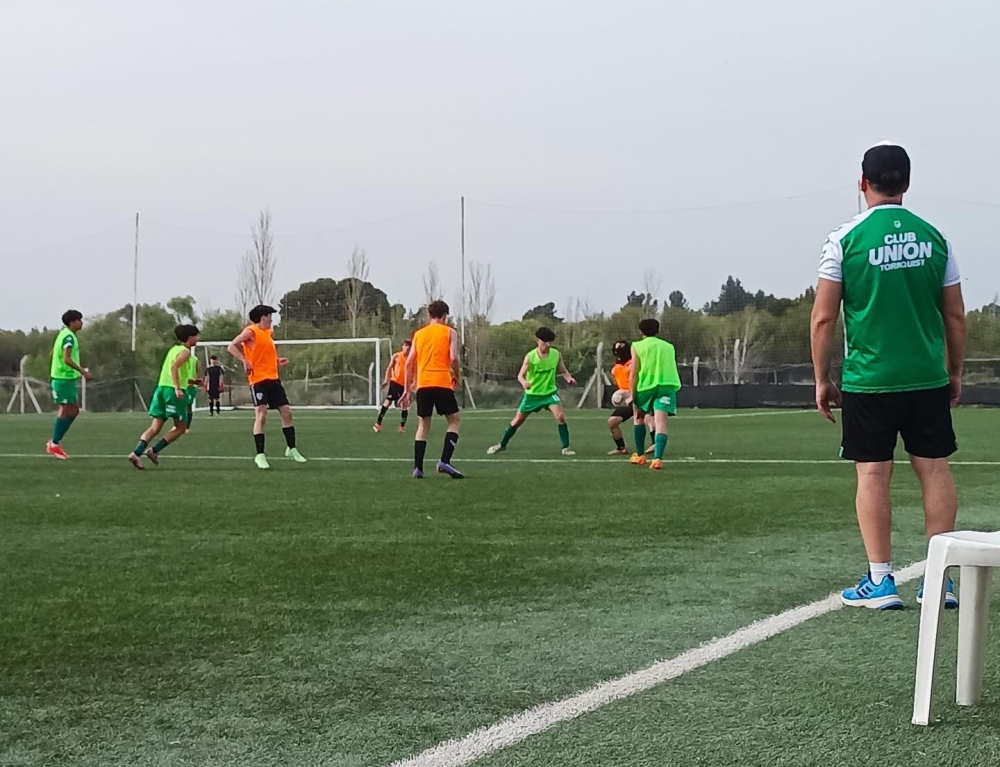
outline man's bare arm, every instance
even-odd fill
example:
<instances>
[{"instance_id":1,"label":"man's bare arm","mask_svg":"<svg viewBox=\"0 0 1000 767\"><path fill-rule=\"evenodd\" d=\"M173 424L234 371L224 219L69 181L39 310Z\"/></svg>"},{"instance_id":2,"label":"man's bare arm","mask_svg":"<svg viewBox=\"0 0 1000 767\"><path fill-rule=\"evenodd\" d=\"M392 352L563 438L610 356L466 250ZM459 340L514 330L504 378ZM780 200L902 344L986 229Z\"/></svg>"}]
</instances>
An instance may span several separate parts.
<instances>
[{"instance_id":1,"label":"man's bare arm","mask_svg":"<svg viewBox=\"0 0 1000 767\"><path fill-rule=\"evenodd\" d=\"M842 283L820 278L812 311L810 330L812 359L816 383L830 381L830 357L836 323L839 316L842 293Z\"/></svg>"}]
</instances>

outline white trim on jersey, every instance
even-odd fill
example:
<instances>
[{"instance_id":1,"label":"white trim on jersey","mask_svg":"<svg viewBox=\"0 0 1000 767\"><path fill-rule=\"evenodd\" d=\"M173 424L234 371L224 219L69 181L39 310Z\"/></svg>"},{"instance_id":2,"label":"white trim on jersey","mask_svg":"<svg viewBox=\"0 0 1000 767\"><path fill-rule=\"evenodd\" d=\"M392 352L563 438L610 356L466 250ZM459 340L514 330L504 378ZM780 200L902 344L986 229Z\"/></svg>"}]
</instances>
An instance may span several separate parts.
<instances>
[{"instance_id":1,"label":"white trim on jersey","mask_svg":"<svg viewBox=\"0 0 1000 767\"><path fill-rule=\"evenodd\" d=\"M820 278L835 282L843 282L842 268L843 254L842 241L845 236L862 222L875 210L887 208L905 208L900 205L882 205L871 208L857 215L837 229L829 234L821 252L818 274ZM960 283L961 279L960 272L953 251L951 242L945 237L947 245L947 260L942 287L947 287Z\"/></svg>"}]
</instances>

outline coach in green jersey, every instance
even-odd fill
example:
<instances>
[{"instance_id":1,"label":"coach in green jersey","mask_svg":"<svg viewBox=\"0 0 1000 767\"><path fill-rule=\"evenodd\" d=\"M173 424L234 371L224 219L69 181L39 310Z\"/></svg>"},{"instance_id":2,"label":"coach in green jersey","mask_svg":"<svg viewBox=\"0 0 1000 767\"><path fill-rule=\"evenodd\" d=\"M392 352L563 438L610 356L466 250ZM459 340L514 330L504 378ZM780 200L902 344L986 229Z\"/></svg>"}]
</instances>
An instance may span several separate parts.
<instances>
[{"instance_id":1,"label":"coach in green jersey","mask_svg":"<svg viewBox=\"0 0 1000 767\"><path fill-rule=\"evenodd\" d=\"M645 465L644 447L646 434L645 415L653 415L655 429L654 454L650 469L662 470L662 460L668 439L668 415L676 415L676 396L681 387L681 383L676 363L676 354L673 345L659 337L660 323L654 318L640 320L639 327L641 338L631 344L632 365L631 378L632 399L635 409L634 430L636 452L629 461L636 465Z\"/></svg>"},{"instance_id":2,"label":"coach in green jersey","mask_svg":"<svg viewBox=\"0 0 1000 767\"><path fill-rule=\"evenodd\" d=\"M488 448L487 453L491 455L505 450L516 432L531 414L548 409L556 421L563 455L572 456L576 454L570 447L569 431L561 401L558 394L557 373L570 385L577 383L566 367L558 350L552 346L556 336L553 330L547 327L541 327L536 332L536 347L525 356L518 374L518 380L524 392L517 412L502 436L501 442Z\"/></svg>"},{"instance_id":3,"label":"coach in green jersey","mask_svg":"<svg viewBox=\"0 0 1000 767\"><path fill-rule=\"evenodd\" d=\"M57 335L53 345L50 367L50 375L53 400L58 407L57 417L54 424L52 439L46 443L46 453L65 461L68 457L60 443L79 413L78 396L77 388L79 379L90 380L91 376L88 370L81 366L80 348L77 333L83 328L83 314L76 310L69 310L62 315L63 327Z\"/></svg>"},{"instance_id":4,"label":"coach in green jersey","mask_svg":"<svg viewBox=\"0 0 1000 767\"><path fill-rule=\"evenodd\" d=\"M183 324L175 328L176 344L167 351L162 364L156 388L153 393L148 411L152 419L151 425L140 437L139 441L128 457L133 466L138 470L143 470L142 455L146 456L152 463L157 464L160 452L185 434L189 428L188 415L189 401L187 391L188 387L196 384L196 369L192 350L198 341L199 331L195 325ZM148 443L160 433L167 420L174 420L170 431L152 447L148 449Z\"/></svg>"},{"instance_id":5,"label":"coach in green jersey","mask_svg":"<svg viewBox=\"0 0 1000 767\"><path fill-rule=\"evenodd\" d=\"M892 575L890 482L898 435L919 479L924 497L926 535L954 530L958 499L947 459L957 448L950 410L960 397L965 344L965 314L958 269L949 243L938 229L903 206L902 200L910 181L910 159L903 147L884 142L869 149L863 158L861 187L869 209L830 234L823 248L811 325L811 339L818 410L832 422L831 406L842 404L842 457L856 462L858 519L870 567L858 586L844 591L841 598L846 605L886 609L903 607ZM831 379L829 359L841 303L846 341L841 393ZM958 606L950 580L947 585L946 606Z\"/></svg>"}]
</instances>

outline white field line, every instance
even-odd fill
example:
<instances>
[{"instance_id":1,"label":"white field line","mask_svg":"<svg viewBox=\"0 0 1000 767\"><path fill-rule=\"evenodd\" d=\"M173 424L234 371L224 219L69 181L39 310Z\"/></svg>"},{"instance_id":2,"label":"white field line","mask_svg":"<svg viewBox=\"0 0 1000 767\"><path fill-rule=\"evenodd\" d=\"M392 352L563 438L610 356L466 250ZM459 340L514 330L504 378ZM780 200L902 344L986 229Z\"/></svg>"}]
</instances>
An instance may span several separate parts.
<instances>
[{"instance_id":1,"label":"white field line","mask_svg":"<svg viewBox=\"0 0 1000 767\"><path fill-rule=\"evenodd\" d=\"M516 745L563 722L570 721L619 700L628 698L745 649L791 629L809 620L842 608L839 594L832 594L826 598L794 608L752 624L667 660L660 661L642 670L604 682L568 698L539 705L504 719L490 726L477 729L462 737L444 742L412 757L393 762L391 767L461 767L488 755ZM923 575L925 562L917 562L895 573L896 583L904 583Z\"/></svg>"},{"instance_id":2,"label":"white field line","mask_svg":"<svg viewBox=\"0 0 1000 767\"><path fill-rule=\"evenodd\" d=\"M850 466L852 462L842 459L753 459L701 458L686 456L665 459L664 469L686 465L720 464L727 465L836 465ZM610 466L629 466L629 462L618 458L581 458L575 457L553 458L465 458L460 456L456 458L456 464L559 464L569 466L580 464L600 464ZM413 458L393 457L309 456L308 462L347 463L411 463ZM162 456L168 463L175 460L200 461L252 461L253 455L187 455L167 454ZM11 459L42 459L50 461L55 460L45 453L0 453L0 460ZM116 460L127 458L127 453L117 454L74 454L71 459ZM950 466L1000 466L1000 461L950 461Z\"/></svg>"}]
</instances>

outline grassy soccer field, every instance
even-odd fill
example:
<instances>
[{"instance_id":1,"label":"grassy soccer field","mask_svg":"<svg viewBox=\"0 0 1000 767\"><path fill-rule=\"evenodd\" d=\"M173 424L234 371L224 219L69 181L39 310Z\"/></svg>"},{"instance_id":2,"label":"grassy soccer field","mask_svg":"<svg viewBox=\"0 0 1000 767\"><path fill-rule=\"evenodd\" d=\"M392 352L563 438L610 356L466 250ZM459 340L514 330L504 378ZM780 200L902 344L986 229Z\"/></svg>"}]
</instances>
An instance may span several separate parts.
<instances>
[{"instance_id":1,"label":"grassy soccer field","mask_svg":"<svg viewBox=\"0 0 1000 767\"><path fill-rule=\"evenodd\" d=\"M0 418L0 765L386 765L529 708L638 669L854 583L865 565L853 512L853 467L836 460L839 431L812 412L684 412L672 423L667 467L658 474L604 454L612 446L601 413L569 413L576 458L562 458L553 421L546 415L533 417L503 455L487 458L485 449L500 438L508 413L468 413L454 463L470 478L411 480L412 435L395 434L396 415L390 411L384 434L372 434L370 414L298 413L298 442L309 464L285 462L278 423L268 431L271 472L253 468L249 413L197 414L192 434L163 454L162 466L136 473L124 458L148 420L137 415L83 415L63 443L73 459L63 463L42 455L50 417ZM1000 760L1000 637L991 642L983 707L961 710L953 705L955 614L945 616L936 701L940 725L923 731L909 726L918 610L901 613L838 610L636 696L605 707L477 762L482 765L986 765ZM956 411L961 449L957 469L963 527L1000 528L997 441L1000 411ZM895 560L904 565L924 556L919 488L906 466L896 475ZM427 455L436 459L443 431L438 422ZM901 589L912 605L916 584Z\"/></svg>"}]
</instances>

